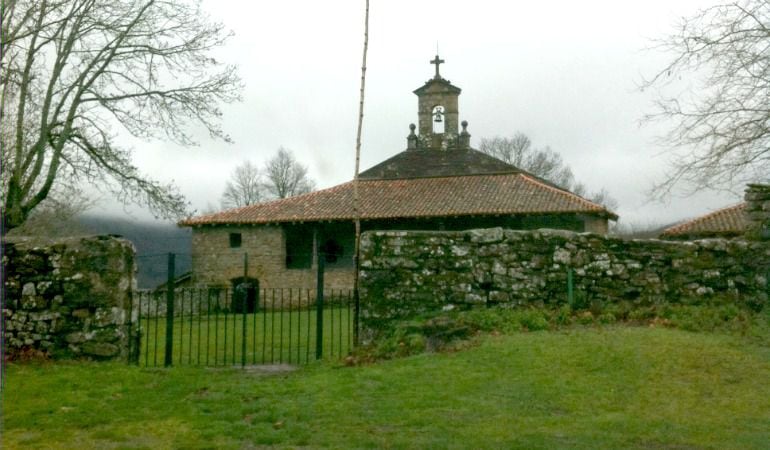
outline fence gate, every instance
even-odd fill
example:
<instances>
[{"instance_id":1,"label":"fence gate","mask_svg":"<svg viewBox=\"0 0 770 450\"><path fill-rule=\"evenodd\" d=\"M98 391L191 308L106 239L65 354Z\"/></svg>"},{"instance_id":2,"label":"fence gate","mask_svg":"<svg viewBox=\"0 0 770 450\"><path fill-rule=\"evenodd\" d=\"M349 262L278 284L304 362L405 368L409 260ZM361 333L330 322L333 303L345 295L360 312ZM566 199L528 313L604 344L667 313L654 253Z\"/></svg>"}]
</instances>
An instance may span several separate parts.
<instances>
[{"instance_id":1,"label":"fence gate","mask_svg":"<svg viewBox=\"0 0 770 450\"><path fill-rule=\"evenodd\" d=\"M139 329L137 354L132 355L132 360L147 367L180 365L216 366L275 364L303 364L322 358L339 358L348 354L357 340L358 314L353 290L322 290L323 276L319 275L319 289L277 288L261 289L246 277L227 288L216 287L140 290L134 303L138 311ZM173 260L170 258L170 272L173 273Z\"/></svg>"}]
</instances>

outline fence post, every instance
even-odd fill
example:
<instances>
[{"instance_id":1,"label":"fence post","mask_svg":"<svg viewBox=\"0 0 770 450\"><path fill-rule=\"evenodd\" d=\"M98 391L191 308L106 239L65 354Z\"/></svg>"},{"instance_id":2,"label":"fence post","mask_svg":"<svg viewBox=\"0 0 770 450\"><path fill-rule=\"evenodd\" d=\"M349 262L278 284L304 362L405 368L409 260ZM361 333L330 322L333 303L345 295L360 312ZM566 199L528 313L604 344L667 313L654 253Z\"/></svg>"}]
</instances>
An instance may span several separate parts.
<instances>
[{"instance_id":1,"label":"fence post","mask_svg":"<svg viewBox=\"0 0 770 450\"><path fill-rule=\"evenodd\" d=\"M324 269L325 255L319 248L317 255L317 287L316 310L317 314L316 327L316 359L321 359L323 350L323 322L324 282Z\"/></svg>"},{"instance_id":2,"label":"fence post","mask_svg":"<svg viewBox=\"0 0 770 450\"><path fill-rule=\"evenodd\" d=\"M567 275L567 296L568 304L569 304L571 308L574 304L573 280L573 272L572 268L568 268Z\"/></svg>"},{"instance_id":3,"label":"fence post","mask_svg":"<svg viewBox=\"0 0 770 450\"><path fill-rule=\"evenodd\" d=\"M174 291L175 269L175 253L168 253L168 264L166 290L167 309L166 310L166 340L164 366L168 367L172 365L174 310Z\"/></svg>"},{"instance_id":4,"label":"fence post","mask_svg":"<svg viewBox=\"0 0 770 450\"><path fill-rule=\"evenodd\" d=\"M360 309L360 296L357 284L354 288L354 325L353 323L354 331L354 346L358 346L360 342L359 341L359 331Z\"/></svg>"},{"instance_id":5,"label":"fence post","mask_svg":"<svg viewBox=\"0 0 770 450\"><path fill-rule=\"evenodd\" d=\"M141 346L141 297L139 293L133 290L131 300L129 301L128 326L127 335L128 355L128 364L136 363L138 366L140 357L139 350ZM138 298L137 307L138 307L137 314L137 333L135 337L133 334L133 329L134 325L133 316L133 309L134 298ZM134 339L137 339L136 351L134 351Z\"/></svg>"},{"instance_id":6,"label":"fence post","mask_svg":"<svg viewBox=\"0 0 770 450\"><path fill-rule=\"evenodd\" d=\"M248 305L249 301L248 296L250 285L248 285L248 254L244 252L244 265L243 284L239 287L242 289L241 298L242 326L242 358L241 363L242 369L246 364L246 360L247 318Z\"/></svg>"}]
</instances>

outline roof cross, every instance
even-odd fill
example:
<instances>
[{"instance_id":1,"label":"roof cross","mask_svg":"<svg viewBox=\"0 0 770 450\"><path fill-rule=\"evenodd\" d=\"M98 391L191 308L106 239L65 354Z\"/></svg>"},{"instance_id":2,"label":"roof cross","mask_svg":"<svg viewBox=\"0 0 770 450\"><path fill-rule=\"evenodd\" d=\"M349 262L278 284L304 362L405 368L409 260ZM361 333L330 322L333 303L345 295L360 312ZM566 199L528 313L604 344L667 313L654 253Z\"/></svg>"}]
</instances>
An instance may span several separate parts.
<instances>
[{"instance_id":1,"label":"roof cross","mask_svg":"<svg viewBox=\"0 0 770 450\"><path fill-rule=\"evenodd\" d=\"M435 58L431 61L430 62L431 64L435 64L436 68L435 78L440 78L439 70L439 66L441 63L445 63L445 60L439 58L438 53Z\"/></svg>"}]
</instances>

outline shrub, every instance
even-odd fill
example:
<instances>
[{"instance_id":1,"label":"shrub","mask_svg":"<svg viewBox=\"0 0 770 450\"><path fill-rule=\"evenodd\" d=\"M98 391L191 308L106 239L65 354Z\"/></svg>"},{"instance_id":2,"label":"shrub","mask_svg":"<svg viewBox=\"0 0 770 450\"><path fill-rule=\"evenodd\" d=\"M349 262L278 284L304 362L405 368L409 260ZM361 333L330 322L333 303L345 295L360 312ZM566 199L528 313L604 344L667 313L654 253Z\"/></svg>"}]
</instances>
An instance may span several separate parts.
<instances>
[{"instance_id":1,"label":"shrub","mask_svg":"<svg viewBox=\"0 0 770 450\"><path fill-rule=\"evenodd\" d=\"M466 344L468 338L480 332L489 333L514 333L522 331L536 331L573 325L593 326L597 324L610 325L619 322L680 328L689 331L717 331L736 332L755 337L763 342L770 342L770 311L758 314L745 305L738 304L728 299L714 299L706 304L679 304L663 303L640 305L627 300L616 301L592 299L582 310L565 303L559 306L533 306L514 308L501 306L441 312L431 316L418 317L408 321L399 322L380 332L379 338L369 347L357 349L355 359L364 361L405 356L428 351L439 351L455 349Z\"/></svg>"},{"instance_id":2,"label":"shrub","mask_svg":"<svg viewBox=\"0 0 770 450\"><path fill-rule=\"evenodd\" d=\"M605 324L611 324L616 322L617 320L614 314L609 312L606 312L599 315L598 319L600 323Z\"/></svg>"},{"instance_id":3,"label":"shrub","mask_svg":"<svg viewBox=\"0 0 770 450\"><path fill-rule=\"evenodd\" d=\"M558 308L554 315L554 319L557 325L568 325L572 323L572 318L573 312L570 306L565 304Z\"/></svg>"},{"instance_id":4,"label":"shrub","mask_svg":"<svg viewBox=\"0 0 770 450\"><path fill-rule=\"evenodd\" d=\"M534 309L522 310L519 316L519 322L522 328L532 331L544 330L549 328L549 322L542 310Z\"/></svg>"}]
</instances>

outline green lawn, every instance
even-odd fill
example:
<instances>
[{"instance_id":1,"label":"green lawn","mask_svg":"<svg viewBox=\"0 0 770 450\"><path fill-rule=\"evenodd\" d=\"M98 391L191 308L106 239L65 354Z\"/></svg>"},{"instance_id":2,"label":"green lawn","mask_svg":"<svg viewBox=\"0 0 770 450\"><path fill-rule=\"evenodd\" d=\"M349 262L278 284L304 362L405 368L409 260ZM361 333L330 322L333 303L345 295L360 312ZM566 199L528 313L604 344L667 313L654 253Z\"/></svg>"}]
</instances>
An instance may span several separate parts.
<instances>
[{"instance_id":1,"label":"green lawn","mask_svg":"<svg viewBox=\"0 0 770 450\"><path fill-rule=\"evenodd\" d=\"M315 360L317 336L317 319L315 310L288 310L250 313L245 315L220 312L182 317L174 319L172 353L174 365L227 366L245 364L262 364L279 363L302 364ZM349 353L353 340L353 308L324 308L323 319L323 339L322 352L324 357L337 359ZM139 364L146 367L163 366L165 351L166 317L159 318L145 318L141 320L141 338Z\"/></svg>"},{"instance_id":2,"label":"green lawn","mask_svg":"<svg viewBox=\"0 0 770 450\"><path fill-rule=\"evenodd\" d=\"M291 373L265 374L251 370L186 368L150 369L115 364L73 363L7 366L3 401L3 448L254 448L259 446L353 448L510 448L767 449L770 442L770 347L733 335L694 333L669 329L619 326L524 333L484 338L478 347L450 354L427 354L350 369L329 362L307 365Z\"/></svg>"}]
</instances>

